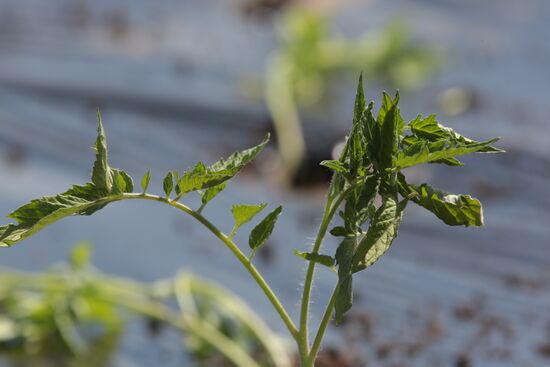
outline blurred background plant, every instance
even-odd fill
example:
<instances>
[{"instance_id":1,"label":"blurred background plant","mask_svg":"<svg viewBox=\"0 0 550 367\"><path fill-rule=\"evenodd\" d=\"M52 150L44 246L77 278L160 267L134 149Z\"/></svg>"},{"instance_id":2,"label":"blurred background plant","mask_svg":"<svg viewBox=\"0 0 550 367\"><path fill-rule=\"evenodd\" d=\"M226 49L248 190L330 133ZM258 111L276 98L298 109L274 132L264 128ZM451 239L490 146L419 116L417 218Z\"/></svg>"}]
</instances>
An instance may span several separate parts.
<instances>
[{"instance_id":1,"label":"blurred background plant","mask_svg":"<svg viewBox=\"0 0 550 367\"><path fill-rule=\"evenodd\" d=\"M355 38L335 35L331 33L329 16L309 8L291 7L284 12L278 25L279 33L279 48L272 52L267 62L265 80L265 100L275 128L282 169L290 181L295 179L307 153L307 149L300 116L303 111L325 112L331 105L331 92L337 84L338 80L364 72L366 79L391 88L414 89L421 87L438 68L440 63L435 47L414 40L411 36L412 31L403 18L397 18L382 29L375 29Z\"/></svg>"},{"instance_id":2,"label":"blurred background plant","mask_svg":"<svg viewBox=\"0 0 550 367\"><path fill-rule=\"evenodd\" d=\"M149 284L102 273L89 262L91 246L82 242L73 249L68 263L58 264L48 271L40 273L28 273L3 268L0 273L0 353L9 360L35 366L108 366L116 351L119 338L131 316L139 316L149 320L150 329L157 332L164 326L169 326L183 333L183 346L197 366L287 367L291 366L289 349L283 339L272 332L250 307L232 293L209 281L204 281L189 273L182 272L172 279L166 279ZM173 308L175 299L178 308Z\"/></svg>"}]
</instances>

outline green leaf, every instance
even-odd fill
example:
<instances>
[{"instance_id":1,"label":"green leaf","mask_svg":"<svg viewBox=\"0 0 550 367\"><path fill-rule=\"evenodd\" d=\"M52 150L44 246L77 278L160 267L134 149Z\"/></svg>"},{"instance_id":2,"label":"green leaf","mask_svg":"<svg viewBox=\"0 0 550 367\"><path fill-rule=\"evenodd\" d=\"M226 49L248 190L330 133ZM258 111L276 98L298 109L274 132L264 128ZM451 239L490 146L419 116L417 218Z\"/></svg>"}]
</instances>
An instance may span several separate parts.
<instances>
[{"instance_id":1,"label":"green leaf","mask_svg":"<svg viewBox=\"0 0 550 367\"><path fill-rule=\"evenodd\" d=\"M355 102L354 107L353 126L362 124L363 115L366 105L365 94L364 96L363 77L361 72L359 79L357 87Z\"/></svg>"},{"instance_id":2,"label":"green leaf","mask_svg":"<svg viewBox=\"0 0 550 367\"><path fill-rule=\"evenodd\" d=\"M145 194L149 186L151 175L151 173L149 169L144 175L142 178L141 182L142 192Z\"/></svg>"},{"instance_id":3,"label":"green leaf","mask_svg":"<svg viewBox=\"0 0 550 367\"><path fill-rule=\"evenodd\" d=\"M324 160L319 164L326 167L345 176L348 174L348 170L344 163L341 162L337 160Z\"/></svg>"},{"instance_id":4,"label":"green leaf","mask_svg":"<svg viewBox=\"0 0 550 367\"><path fill-rule=\"evenodd\" d=\"M176 196L175 200L179 200L185 193L181 190L181 186L179 185L180 179L179 173L178 172L174 170L175 171L172 171L174 186L174 191Z\"/></svg>"},{"instance_id":5,"label":"green leaf","mask_svg":"<svg viewBox=\"0 0 550 367\"><path fill-rule=\"evenodd\" d=\"M245 224L251 220L268 205L264 203L263 204L255 205L237 204L232 206L232 214L235 222L233 232L236 232L241 226Z\"/></svg>"},{"instance_id":6,"label":"green leaf","mask_svg":"<svg viewBox=\"0 0 550 367\"><path fill-rule=\"evenodd\" d=\"M282 211L282 206L279 206L265 217L255 228L251 231L249 239L249 245L252 250L256 250L264 244L270 236L273 230L278 217Z\"/></svg>"},{"instance_id":7,"label":"green leaf","mask_svg":"<svg viewBox=\"0 0 550 367\"><path fill-rule=\"evenodd\" d=\"M92 171L92 183L100 189L104 189L109 193L113 192L117 193L124 192L133 192L133 180L124 171L110 167L108 163L108 151L105 133L103 128L100 110L97 111L98 123L98 135L95 142L96 158Z\"/></svg>"},{"instance_id":8,"label":"green leaf","mask_svg":"<svg viewBox=\"0 0 550 367\"><path fill-rule=\"evenodd\" d=\"M173 174L171 170L170 172L168 172L163 181L163 188L167 199L168 198L169 198L174 186Z\"/></svg>"},{"instance_id":9,"label":"green leaf","mask_svg":"<svg viewBox=\"0 0 550 367\"><path fill-rule=\"evenodd\" d=\"M361 74L359 81L356 94L352 130L348 139L348 149L347 153L349 157L349 170L352 177L354 177L358 174L361 174L364 169L365 163L365 158L367 158L367 151L366 142L364 138L364 128L363 123L366 103L363 88L362 76Z\"/></svg>"},{"instance_id":10,"label":"green leaf","mask_svg":"<svg viewBox=\"0 0 550 367\"><path fill-rule=\"evenodd\" d=\"M110 191L113 183L109 165L108 164L108 152L105 133L103 127L101 114L98 108L97 112L98 124L98 133L95 144L96 158L92 171L92 181L98 188Z\"/></svg>"},{"instance_id":11,"label":"green leaf","mask_svg":"<svg viewBox=\"0 0 550 367\"><path fill-rule=\"evenodd\" d=\"M479 142L470 139L459 134L452 129L439 124L435 115L431 115L423 119L419 116L408 124L413 134L420 138L425 139L432 142L440 140L445 140L449 139L465 145L479 144ZM486 153L499 153L504 151L502 150L491 146L487 146L477 152Z\"/></svg>"},{"instance_id":12,"label":"green leaf","mask_svg":"<svg viewBox=\"0 0 550 367\"><path fill-rule=\"evenodd\" d=\"M352 190L346 199L343 215L344 225L348 233L353 234L360 232L360 227L369 219L370 211L370 207L372 206L378 190L380 177L377 175L371 175L366 179L365 184L359 186Z\"/></svg>"},{"instance_id":13,"label":"green leaf","mask_svg":"<svg viewBox=\"0 0 550 367\"><path fill-rule=\"evenodd\" d=\"M450 140L442 140L434 142L428 142L422 141L413 144L405 148L398 152L395 164L395 168L400 169L426 163L428 163L440 160L453 158L458 156L483 151L500 139L496 138L484 142L465 144Z\"/></svg>"},{"instance_id":14,"label":"green leaf","mask_svg":"<svg viewBox=\"0 0 550 367\"><path fill-rule=\"evenodd\" d=\"M422 139L414 135L409 135L405 137L404 137L402 141L402 143L403 147L407 147L417 143L422 143L423 141ZM438 163L445 164L451 166L465 166L462 162L455 158L444 158L446 159L435 160L429 163Z\"/></svg>"},{"instance_id":15,"label":"green leaf","mask_svg":"<svg viewBox=\"0 0 550 367\"><path fill-rule=\"evenodd\" d=\"M334 236L337 237L345 237L349 235L349 234L345 227L341 226L337 226L337 227L332 228L329 233Z\"/></svg>"},{"instance_id":16,"label":"green leaf","mask_svg":"<svg viewBox=\"0 0 550 367\"><path fill-rule=\"evenodd\" d=\"M256 146L242 151L240 152L236 152L229 156L226 160L222 159L211 165L208 169L209 172L218 172L223 173L229 176L227 179L231 178L237 173L245 166L253 160L266 146L270 139L270 134L268 133L264 138L262 142Z\"/></svg>"},{"instance_id":17,"label":"green leaf","mask_svg":"<svg viewBox=\"0 0 550 367\"><path fill-rule=\"evenodd\" d=\"M396 98L395 101L385 92L383 92L382 97L382 105L379 111L377 118L377 122L380 127L384 125L387 113L393 108L393 106L397 104L399 100L399 94L396 94Z\"/></svg>"},{"instance_id":18,"label":"green leaf","mask_svg":"<svg viewBox=\"0 0 550 367\"><path fill-rule=\"evenodd\" d=\"M270 136L268 133L263 141L258 145L240 152L236 152L226 159L222 159L208 167L199 162L193 169L184 173L178 183L181 194L198 190L205 189L219 185L235 176L243 167L251 161L262 151L269 141Z\"/></svg>"},{"instance_id":19,"label":"green leaf","mask_svg":"<svg viewBox=\"0 0 550 367\"><path fill-rule=\"evenodd\" d=\"M113 169L112 171L114 175L113 185L112 192L115 193L133 192L133 182L132 178L123 171L117 169Z\"/></svg>"},{"instance_id":20,"label":"green leaf","mask_svg":"<svg viewBox=\"0 0 550 367\"><path fill-rule=\"evenodd\" d=\"M377 162L378 158L378 153L380 149L380 133L381 135L380 127L373 115L374 102L370 102L364 115L364 128L365 140L367 144L368 157L371 162Z\"/></svg>"},{"instance_id":21,"label":"green leaf","mask_svg":"<svg viewBox=\"0 0 550 367\"><path fill-rule=\"evenodd\" d=\"M352 306L353 301L352 278L352 261L356 246L357 238L355 237L345 237L338 247L335 255L335 259L338 264L338 279L335 304L335 317L336 325L340 325L343 320L343 316Z\"/></svg>"},{"instance_id":22,"label":"green leaf","mask_svg":"<svg viewBox=\"0 0 550 367\"><path fill-rule=\"evenodd\" d=\"M294 251L294 255L301 258L305 260L312 261L328 267L331 268L333 267L335 263L335 259L329 255L325 255L316 253L306 252L301 252L295 249Z\"/></svg>"},{"instance_id":23,"label":"green leaf","mask_svg":"<svg viewBox=\"0 0 550 367\"><path fill-rule=\"evenodd\" d=\"M89 183L84 186L74 186L66 192L53 196L49 196L34 200L11 213L8 217L16 220L18 224L9 224L0 227L0 246L10 246L38 232L48 225L68 216L75 215L90 215L112 202L124 199L121 195L109 194L106 189L99 189L93 183Z\"/></svg>"},{"instance_id":24,"label":"green leaf","mask_svg":"<svg viewBox=\"0 0 550 367\"><path fill-rule=\"evenodd\" d=\"M425 208L433 213L446 224L456 226L460 225L467 226L483 226L483 212L481 203L477 199L473 198L469 195L454 195L439 189L436 189L427 184L423 184L419 186L407 184L404 176L399 174L399 190L401 195L410 197L413 202Z\"/></svg>"},{"instance_id":25,"label":"green leaf","mask_svg":"<svg viewBox=\"0 0 550 367\"><path fill-rule=\"evenodd\" d=\"M180 193L179 195L189 192L196 191L202 189L209 180L219 176L213 175L209 176L207 172L207 168L202 162L198 162L193 169L188 171L184 172L177 182L178 190Z\"/></svg>"},{"instance_id":26,"label":"green leaf","mask_svg":"<svg viewBox=\"0 0 550 367\"><path fill-rule=\"evenodd\" d=\"M373 264L388 250L396 236L405 206L407 201L405 200L398 204L396 194L382 192L383 202L375 213L372 219L367 233L358 245L353 261L354 271L359 271Z\"/></svg>"},{"instance_id":27,"label":"green leaf","mask_svg":"<svg viewBox=\"0 0 550 367\"><path fill-rule=\"evenodd\" d=\"M390 109L384 114L385 118L381 127L381 141L378 159L381 171L382 170L393 167L394 162L398 147L399 136L400 132L398 126L398 109L396 105L392 105Z\"/></svg>"},{"instance_id":28,"label":"green leaf","mask_svg":"<svg viewBox=\"0 0 550 367\"><path fill-rule=\"evenodd\" d=\"M224 183L209 188L204 192L201 198L201 202L203 206L207 204L208 203L222 191L226 188L226 182L222 182Z\"/></svg>"},{"instance_id":29,"label":"green leaf","mask_svg":"<svg viewBox=\"0 0 550 367\"><path fill-rule=\"evenodd\" d=\"M436 115L431 115L423 119L420 115L408 124L413 134L404 138L403 143L408 147L405 149L416 150L420 156L425 156L437 148L437 144L429 146L428 142L436 143L445 142L450 142L453 146L465 148L471 147L473 150L462 154L477 152L482 153L499 153L504 151L490 145L485 142L478 142L463 136L451 129L447 127L440 125L436 119ZM428 163L441 163L453 166L463 166L463 163L451 155L438 159L431 158Z\"/></svg>"},{"instance_id":30,"label":"green leaf","mask_svg":"<svg viewBox=\"0 0 550 367\"><path fill-rule=\"evenodd\" d=\"M109 166L106 139L99 111L98 112L98 134L95 145L96 157L92 171L92 182L81 186L75 185L65 192L54 196L48 196L34 200L11 213L8 217L16 220L16 224L8 224L0 227L0 246L10 246L40 231L48 225L68 216L75 215L90 215L104 207L109 203L123 199L122 193L133 192L133 182L131 177L124 171Z\"/></svg>"}]
</instances>

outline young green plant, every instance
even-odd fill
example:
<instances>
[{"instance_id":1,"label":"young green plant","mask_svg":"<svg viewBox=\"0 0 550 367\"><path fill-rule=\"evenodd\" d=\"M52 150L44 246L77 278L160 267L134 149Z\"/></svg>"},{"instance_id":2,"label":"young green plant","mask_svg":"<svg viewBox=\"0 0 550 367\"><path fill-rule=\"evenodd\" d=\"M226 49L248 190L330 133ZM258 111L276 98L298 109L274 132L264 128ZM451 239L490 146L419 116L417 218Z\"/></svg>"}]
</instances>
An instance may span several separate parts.
<instances>
[{"instance_id":1,"label":"young green plant","mask_svg":"<svg viewBox=\"0 0 550 367\"><path fill-rule=\"evenodd\" d=\"M183 334L186 352L199 365L209 366L272 367L291 367L291 356L285 342L270 330L252 309L231 292L186 272L180 272L174 278L164 279L151 283L145 283L104 273L94 267L90 261L91 249L86 242L73 247L69 263L62 263L44 272L29 273L8 269L0 269L0 352L15 363L19 359L25 364L45 366L53 365L94 367L110 365L125 324L129 321L129 316L140 316L149 322L151 332L155 333L162 327L169 327Z\"/></svg>"},{"instance_id":2,"label":"young green plant","mask_svg":"<svg viewBox=\"0 0 550 367\"><path fill-rule=\"evenodd\" d=\"M224 189L227 182L262 151L269 141L269 135L257 146L235 153L208 166L200 162L186 172L169 172L164 179L164 195L155 195L147 192L151 176L148 171L142 179L142 191L134 192L132 178L122 170L111 167L108 162L106 139L100 117L96 145L96 160L93 167L91 182L73 186L64 193L34 200L11 213L9 217L17 222L0 227L0 246L10 246L34 234L58 220L71 215L90 215L113 202L125 200L144 200L155 201L177 209L193 218L215 236L237 259L248 272L276 311L296 343L301 367L313 367L328 324L334 315L338 326L353 303L353 277L373 264L387 251L395 238L406 206L412 202L428 210L445 223L454 226L481 226L483 222L482 206L478 200L468 195L454 195L426 184L418 185L409 184L401 171L405 168L428 163L463 166L457 157L472 153L497 153L503 151L492 146L498 139L479 142L465 137L439 123L434 116L418 117L406 124L398 107L399 93L393 98L384 92L378 113L374 115L374 102L366 103L360 78L356 96L352 127L339 159L320 162L334 172L329 188L321 223L312 248L295 254L309 263L305 276L299 321L295 323L280 300L253 263L253 256L268 239L282 210L279 206L262 219L250 233L248 255L233 241L233 236L244 223L252 220L265 208L265 204L253 205L234 205L232 209L235 224L230 234L226 234L204 216L201 211ZM313 339L310 342L310 301L316 264L337 268L338 279ZM322 243L337 213L342 222L330 229L330 234L343 238L334 254L321 254ZM201 205L196 211L180 200L193 191L202 195Z\"/></svg>"}]
</instances>

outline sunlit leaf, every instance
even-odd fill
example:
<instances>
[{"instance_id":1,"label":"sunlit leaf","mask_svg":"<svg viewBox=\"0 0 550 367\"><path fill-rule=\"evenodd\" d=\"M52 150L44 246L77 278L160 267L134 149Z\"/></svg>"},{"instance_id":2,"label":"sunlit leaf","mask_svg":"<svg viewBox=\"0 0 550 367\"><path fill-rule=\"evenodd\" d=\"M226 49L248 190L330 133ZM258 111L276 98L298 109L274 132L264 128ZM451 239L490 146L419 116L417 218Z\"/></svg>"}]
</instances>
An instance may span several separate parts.
<instances>
[{"instance_id":1,"label":"sunlit leaf","mask_svg":"<svg viewBox=\"0 0 550 367\"><path fill-rule=\"evenodd\" d=\"M100 116L98 112L98 136L96 140L96 159L92 173L92 183L88 183L83 186L74 185L66 192L53 196L48 196L36 199L12 212L8 217L16 220L17 224L8 224L0 227L0 246L10 246L38 232L48 225L60 219L73 215L90 215L112 202L123 199L122 194L133 190L133 183L131 177L121 170L109 167L107 157L107 145Z\"/></svg>"},{"instance_id":2,"label":"sunlit leaf","mask_svg":"<svg viewBox=\"0 0 550 367\"><path fill-rule=\"evenodd\" d=\"M121 195L110 195L103 189L99 189L89 182L84 186L74 186L69 190L61 194L54 196L49 196L34 200L11 213L8 217L16 220L18 224L10 224L0 227L0 246L10 246L38 232L48 225L60 219L73 215L90 215L112 202L123 199Z\"/></svg>"},{"instance_id":3,"label":"sunlit leaf","mask_svg":"<svg viewBox=\"0 0 550 367\"><path fill-rule=\"evenodd\" d=\"M301 252L297 250L294 250L294 255L306 260L315 262L328 267L331 268L335 265L335 260L332 256L321 254L309 252Z\"/></svg>"},{"instance_id":4,"label":"sunlit leaf","mask_svg":"<svg viewBox=\"0 0 550 367\"><path fill-rule=\"evenodd\" d=\"M325 160L320 163L320 165L324 166L333 170L334 171L339 173L345 175L347 174L348 168L341 162L337 160Z\"/></svg>"},{"instance_id":5,"label":"sunlit leaf","mask_svg":"<svg viewBox=\"0 0 550 367\"><path fill-rule=\"evenodd\" d=\"M353 261L354 271L360 270L371 265L379 259L389 248L397 235L397 231L399 226L406 203L406 200L400 203L397 202L397 195L390 192L382 192L383 202L374 215L370 223L369 229L364 237L358 245Z\"/></svg>"},{"instance_id":6,"label":"sunlit leaf","mask_svg":"<svg viewBox=\"0 0 550 367\"><path fill-rule=\"evenodd\" d=\"M163 189L167 199L168 198L169 198L173 190L174 186L174 179L172 171L171 171L169 172L168 172L163 181Z\"/></svg>"},{"instance_id":7,"label":"sunlit leaf","mask_svg":"<svg viewBox=\"0 0 550 367\"><path fill-rule=\"evenodd\" d=\"M232 214L235 222L233 231L235 231L243 225L251 220L268 205L264 203L265 204L251 205L241 204L237 204L232 206Z\"/></svg>"},{"instance_id":8,"label":"sunlit leaf","mask_svg":"<svg viewBox=\"0 0 550 367\"><path fill-rule=\"evenodd\" d=\"M469 195L459 195L451 194L442 190L434 188L427 184L417 185L408 185L403 175L399 176L399 190L401 195L410 197L412 201L432 212L445 223L449 225L483 226L483 212L481 204L477 199L473 198Z\"/></svg>"},{"instance_id":9,"label":"sunlit leaf","mask_svg":"<svg viewBox=\"0 0 550 367\"><path fill-rule=\"evenodd\" d=\"M458 156L483 151L500 139L496 138L484 142L465 144L450 140L444 140L433 142L429 142L421 141L411 145L398 152L395 164L395 169L401 169L425 163L428 163L444 159L449 159Z\"/></svg>"},{"instance_id":10,"label":"sunlit leaf","mask_svg":"<svg viewBox=\"0 0 550 367\"><path fill-rule=\"evenodd\" d=\"M131 178L122 170L110 167L108 161L108 152L107 143L100 113L98 109L97 113L98 121L98 133L94 148L96 151L96 159L93 166L91 179L93 184L99 189L105 189L108 193L115 192L129 192L133 191L133 183Z\"/></svg>"},{"instance_id":11,"label":"sunlit leaf","mask_svg":"<svg viewBox=\"0 0 550 367\"><path fill-rule=\"evenodd\" d=\"M205 189L219 185L235 176L243 167L249 163L262 151L269 141L270 136L268 133L263 141L257 146L238 152L234 153L226 159L222 159L208 167L199 162L192 170L184 172L179 180L178 184L182 194L189 192Z\"/></svg>"},{"instance_id":12,"label":"sunlit leaf","mask_svg":"<svg viewBox=\"0 0 550 367\"><path fill-rule=\"evenodd\" d=\"M478 142L463 136L453 130L438 123L435 115L431 115L423 119L420 115L409 123L409 125L413 134L419 137L433 142L436 141L449 139L465 145L478 144ZM477 152L490 153L498 153L503 152L503 150L490 146L486 146Z\"/></svg>"},{"instance_id":13,"label":"sunlit leaf","mask_svg":"<svg viewBox=\"0 0 550 367\"><path fill-rule=\"evenodd\" d=\"M282 206L279 206L265 217L261 222L254 227L250 234L249 241L249 245L252 250L255 250L262 246L269 238L273 230L279 215L282 211Z\"/></svg>"},{"instance_id":14,"label":"sunlit leaf","mask_svg":"<svg viewBox=\"0 0 550 367\"><path fill-rule=\"evenodd\" d=\"M149 186L151 175L151 173L149 169L144 175L142 178L141 182L142 192L145 193L146 193Z\"/></svg>"},{"instance_id":15,"label":"sunlit leaf","mask_svg":"<svg viewBox=\"0 0 550 367\"><path fill-rule=\"evenodd\" d=\"M202 205L206 205L208 203L222 191L226 188L226 182L222 182L224 183L209 188L202 194L201 201Z\"/></svg>"}]
</instances>

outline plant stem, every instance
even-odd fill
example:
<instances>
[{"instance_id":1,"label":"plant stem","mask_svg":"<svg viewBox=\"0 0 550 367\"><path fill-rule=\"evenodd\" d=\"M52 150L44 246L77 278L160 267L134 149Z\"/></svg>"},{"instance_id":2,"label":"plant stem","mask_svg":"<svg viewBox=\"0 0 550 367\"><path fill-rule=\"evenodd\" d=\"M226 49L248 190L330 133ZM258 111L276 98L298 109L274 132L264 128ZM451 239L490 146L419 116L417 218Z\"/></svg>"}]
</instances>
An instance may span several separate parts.
<instances>
[{"instance_id":1,"label":"plant stem","mask_svg":"<svg viewBox=\"0 0 550 367\"><path fill-rule=\"evenodd\" d=\"M337 291L337 287L336 286L328 303L313 343L306 366L309 365L313 366L316 357L320 347L326 330L331 319L335 304Z\"/></svg>"},{"instance_id":2,"label":"plant stem","mask_svg":"<svg viewBox=\"0 0 550 367\"><path fill-rule=\"evenodd\" d=\"M228 248L237 258L250 274L261 289L283 321L289 332L294 339L298 340L298 331L292 320L286 310L265 280L248 258L230 238L222 232L213 224L200 214L182 203L176 201L172 201L160 196L145 194L126 193L122 195L124 199L141 199L161 202L169 205L190 215L202 224L213 234L225 244Z\"/></svg>"},{"instance_id":3,"label":"plant stem","mask_svg":"<svg viewBox=\"0 0 550 367\"><path fill-rule=\"evenodd\" d=\"M298 341L300 354L302 358L302 364L307 363L310 354L309 349L309 333L308 329L309 309L311 294L316 263L310 260L307 270L304 285L301 305L299 339ZM312 249L312 253L318 254L329 225L335 213L343 199L345 198L347 191L346 191L334 197L329 196L326 202L322 220Z\"/></svg>"},{"instance_id":4,"label":"plant stem","mask_svg":"<svg viewBox=\"0 0 550 367\"><path fill-rule=\"evenodd\" d=\"M310 261L308 266L304 283L301 306L300 321L299 348L302 359L309 355L309 334L308 330L309 308L310 299L316 262ZM322 241L325 235L331 218L329 218L330 206L330 199L327 199L323 216L313 247L312 253L318 253L320 249Z\"/></svg>"}]
</instances>

